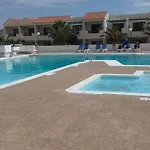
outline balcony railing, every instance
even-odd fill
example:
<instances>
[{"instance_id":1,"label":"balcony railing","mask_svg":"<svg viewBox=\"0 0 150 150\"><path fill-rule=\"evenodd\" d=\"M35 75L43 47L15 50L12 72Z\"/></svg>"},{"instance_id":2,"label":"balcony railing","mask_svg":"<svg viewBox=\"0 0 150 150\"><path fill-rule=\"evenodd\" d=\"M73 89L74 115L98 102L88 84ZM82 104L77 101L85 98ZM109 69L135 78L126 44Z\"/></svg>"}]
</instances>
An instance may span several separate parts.
<instances>
[{"instance_id":1,"label":"balcony railing","mask_svg":"<svg viewBox=\"0 0 150 150\"><path fill-rule=\"evenodd\" d=\"M78 37L80 38L78 39L84 39L82 38L87 39L99 39L102 34L104 34L104 30L99 30L99 32L97 33L90 33L87 31L82 31L84 30L80 31L80 33Z\"/></svg>"},{"instance_id":2,"label":"balcony railing","mask_svg":"<svg viewBox=\"0 0 150 150\"><path fill-rule=\"evenodd\" d=\"M17 34L8 34L9 37L16 37Z\"/></svg>"},{"instance_id":3,"label":"balcony railing","mask_svg":"<svg viewBox=\"0 0 150 150\"><path fill-rule=\"evenodd\" d=\"M101 30L90 30L92 31L88 31L88 33L100 33Z\"/></svg>"},{"instance_id":4,"label":"balcony railing","mask_svg":"<svg viewBox=\"0 0 150 150\"><path fill-rule=\"evenodd\" d=\"M48 33L40 33L40 36L48 36Z\"/></svg>"},{"instance_id":5,"label":"balcony railing","mask_svg":"<svg viewBox=\"0 0 150 150\"><path fill-rule=\"evenodd\" d=\"M29 33L31 34L27 33L23 33L23 36L33 36L34 33Z\"/></svg>"}]
</instances>

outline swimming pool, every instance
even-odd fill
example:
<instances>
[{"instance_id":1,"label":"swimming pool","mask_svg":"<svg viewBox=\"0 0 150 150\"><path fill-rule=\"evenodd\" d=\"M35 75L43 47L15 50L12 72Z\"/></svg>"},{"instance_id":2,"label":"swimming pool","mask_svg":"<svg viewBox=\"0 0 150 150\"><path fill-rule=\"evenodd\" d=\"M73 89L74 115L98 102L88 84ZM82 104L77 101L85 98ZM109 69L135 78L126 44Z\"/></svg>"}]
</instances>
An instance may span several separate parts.
<instances>
[{"instance_id":1,"label":"swimming pool","mask_svg":"<svg viewBox=\"0 0 150 150\"><path fill-rule=\"evenodd\" d=\"M0 62L0 72L1 70L0 77L0 85L1 85L15 81L29 77L46 72L52 70L63 67L68 65L73 64L82 60L81 56L69 55L38 55L36 56L32 56L18 57L10 59L2 60Z\"/></svg>"},{"instance_id":2,"label":"swimming pool","mask_svg":"<svg viewBox=\"0 0 150 150\"><path fill-rule=\"evenodd\" d=\"M144 73L143 71L143 74L136 75L138 74L132 75L122 75L117 74L113 75L109 74L100 74L94 75L91 77L79 83L68 89L67 90L68 92L75 93L80 93L99 94L112 94L129 95L146 96L150 96L150 72Z\"/></svg>"},{"instance_id":3,"label":"swimming pool","mask_svg":"<svg viewBox=\"0 0 150 150\"><path fill-rule=\"evenodd\" d=\"M0 86L5 84L9 83L22 79L29 77L59 68L72 64L83 61L83 54L55 54L51 55L43 55L19 57L8 59L0 59ZM150 55L143 55L119 54L92 54L90 57L90 59L95 60L116 60L123 64L124 65L150 65Z\"/></svg>"}]
</instances>

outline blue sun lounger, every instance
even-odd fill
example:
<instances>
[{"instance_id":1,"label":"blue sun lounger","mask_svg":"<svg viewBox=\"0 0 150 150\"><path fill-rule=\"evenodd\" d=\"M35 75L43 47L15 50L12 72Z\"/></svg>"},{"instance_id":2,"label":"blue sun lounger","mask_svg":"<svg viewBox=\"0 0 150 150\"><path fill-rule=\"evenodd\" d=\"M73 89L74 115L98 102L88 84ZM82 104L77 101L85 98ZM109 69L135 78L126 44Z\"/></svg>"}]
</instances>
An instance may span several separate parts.
<instances>
[{"instance_id":1,"label":"blue sun lounger","mask_svg":"<svg viewBox=\"0 0 150 150\"><path fill-rule=\"evenodd\" d=\"M125 45L124 49L125 53L127 50L128 52L132 50L131 45L128 43L129 44Z\"/></svg>"},{"instance_id":2,"label":"blue sun lounger","mask_svg":"<svg viewBox=\"0 0 150 150\"><path fill-rule=\"evenodd\" d=\"M75 51L78 52L83 52L84 44L80 44L77 50Z\"/></svg>"},{"instance_id":3,"label":"blue sun lounger","mask_svg":"<svg viewBox=\"0 0 150 150\"><path fill-rule=\"evenodd\" d=\"M86 43L84 45L83 51L86 52L90 52L89 45L90 44Z\"/></svg>"},{"instance_id":4,"label":"blue sun lounger","mask_svg":"<svg viewBox=\"0 0 150 150\"><path fill-rule=\"evenodd\" d=\"M99 44L98 42L96 45L96 52L100 52L101 46L100 42Z\"/></svg>"},{"instance_id":5,"label":"blue sun lounger","mask_svg":"<svg viewBox=\"0 0 150 150\"><path fill-rule=\"evenodd\" d=\"M107 46L107 44L102 44L100 51L103 52L107 52L108 51Z\"/></svg>"}]
</instances>

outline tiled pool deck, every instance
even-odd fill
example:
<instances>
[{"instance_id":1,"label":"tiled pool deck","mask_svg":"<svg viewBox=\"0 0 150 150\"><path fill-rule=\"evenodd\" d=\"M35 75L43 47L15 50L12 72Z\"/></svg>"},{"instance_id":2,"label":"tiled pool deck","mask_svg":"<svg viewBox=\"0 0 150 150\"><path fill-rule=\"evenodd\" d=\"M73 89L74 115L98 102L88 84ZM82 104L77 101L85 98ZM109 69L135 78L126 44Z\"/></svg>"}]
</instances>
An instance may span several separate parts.
<instances>
[{"instance_id":1,"label":"tiled pool deck","mask_svg":"<svg viewBox=\"0 0 150 150\"><path fill-rule=\"evenodd\" d=\"M70 94L65 91L66 89L96 73L109 73L132 74L137 70L146 70L150 71L150 68L132 67L110 67L103 62L90 62L92 63L82 64L78 67L74 67L62 70L51 76L46 76L7 88L0 90L0 150L150 150L150 101L141 101L140 97L132 96L108 95L94 95L74 94Z\"/></svg>"}]
</instances>

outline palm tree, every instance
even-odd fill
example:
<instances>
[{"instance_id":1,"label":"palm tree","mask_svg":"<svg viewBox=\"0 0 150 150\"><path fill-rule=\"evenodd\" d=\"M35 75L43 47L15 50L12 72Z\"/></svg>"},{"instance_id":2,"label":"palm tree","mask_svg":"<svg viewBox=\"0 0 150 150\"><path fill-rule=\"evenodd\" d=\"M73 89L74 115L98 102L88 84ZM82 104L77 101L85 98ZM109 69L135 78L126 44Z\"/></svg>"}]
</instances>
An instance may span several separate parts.
<instances>
[{"instance_id":1,"label":"palm tree","mask_svg":"<svg viewBox=\"0 0 150 150\"><path fill-rule=\"evenodd\" d=\"M51 26L49 30L49 37L52 38L54 46L55 45L59 45L72 44L76 44L77 41L78 43L78 39L76 35L70 27L69 25L62 21L58 21L53 24Z\"/></svg>"},{"instance_id":2,"label":"palm tree","mask_svg":"<svg viewBox=\"0 0 150 150\"><path fill-rule=\"evenodd\" d=\"M8 45L6 44L10 45L8 44L13 44L14 41L13 40L8 37L10 36L6 37L8 38L0 37L0 45Z\"/></svg>"},{"instance_id":3,"label":"palm tree","mask_svg":"<svg viewBox=\"0 0 150 150\"><path fill-rule=\"evenodd\" d=\"M113 46L115 50L116 44L117 44L122 41L126 39L127 38L127 34L120 32L119 30L107 29L106 33L105 31L103 35L101 35L101 37L105 37L107 41L110 41L113 45Z\"/></svg>"}]
</instances>

